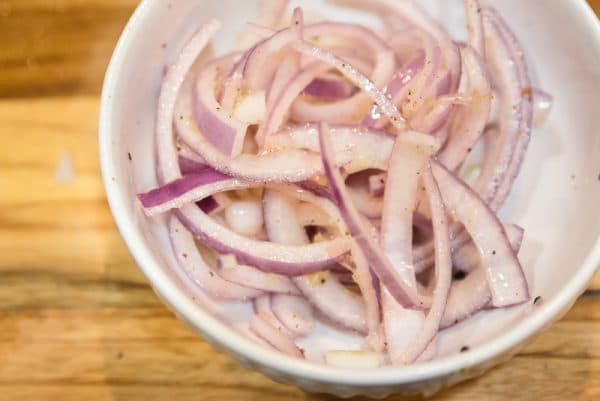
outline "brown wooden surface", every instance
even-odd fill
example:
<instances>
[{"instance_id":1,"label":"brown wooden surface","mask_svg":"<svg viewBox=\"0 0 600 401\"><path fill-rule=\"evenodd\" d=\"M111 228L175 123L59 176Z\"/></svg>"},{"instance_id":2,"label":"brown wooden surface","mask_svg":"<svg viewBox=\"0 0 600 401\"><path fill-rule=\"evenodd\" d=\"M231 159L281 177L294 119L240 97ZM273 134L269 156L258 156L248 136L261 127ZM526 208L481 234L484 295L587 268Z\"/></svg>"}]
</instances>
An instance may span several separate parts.
<instances>
[{"instance_id":1,"label":"brown wooden surface","mask_svg":"<svg viewBox=\"0 0 600 401\"><path fill-rule=\"evenodd\" d=\"M160 303L137 270L114 225L104 197L97 158L97 119L99 90L108 59L117 38L136 2L132 0L0 0L0 400L237 400L330 399L306 394L294 387L276 384L256 373L246 371L226 356L218 354L175 319ZM577 303L572 311L510 362L477 379L440 393L436 400L590 400L600 400L600 277ZM72 151L77 177L71 185L58 185L54 180L54 170L63 151ZM592 5L600 10L600 0L593 0Z\"/></svg>"}]
</instances>

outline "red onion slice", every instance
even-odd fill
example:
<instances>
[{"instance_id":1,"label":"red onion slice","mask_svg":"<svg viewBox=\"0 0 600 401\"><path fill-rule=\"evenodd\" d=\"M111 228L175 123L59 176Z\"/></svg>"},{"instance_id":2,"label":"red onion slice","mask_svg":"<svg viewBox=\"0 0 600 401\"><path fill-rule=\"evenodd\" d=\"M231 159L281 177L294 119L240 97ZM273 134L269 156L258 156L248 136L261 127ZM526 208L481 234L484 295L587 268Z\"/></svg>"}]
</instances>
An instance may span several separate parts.
<instances>
[{"instance_id":1,"label":"red onion slice","mask_svg":"<svg viewBox=\"0 0 600 401\"><path fill-rule=\"evenodd\" d=\"M422 169L431 154L435 153L439 148L439 143L434 137L410 131L400 135L397 140L389 162L389 167L384 198L381 226L381 246L387 257L403 281L405 285L414 290L416 286L412 252L413 214L415 210L417 187L421 177Z\"/></svg>"},{"instance_id":2,"label":"red onion slice","mask_svg":"<svg viewBox=\"0 0 600 401\"><path fill-rule=\"evenodd\" d=\"M471 243L462 248L453 256L453 260L460 259L461 266L455 264L455 267L469 274L464 279L453 282L448 297L445 312L440 327L442 329L449 327L466 319L487 306L491 300L491 294L487 282L485 269L481 264L481 259L475 246ZM523 229L514 225L506 225L506 231L509 238L511 247L516 254L519 251L523 234Z\"/></svg>"},{"instance_id":3,"label":"red onion slice","mask_svg":"<svg viewBox=\"0 0 600 401\"><path fill-rule=\"evenodd\" d=\"M292 342L295 336L276 316L273 311L272 306L272 294L268 294L255 298L253 303L255 312L258 316L271 326L276 329L280 332L282 336L286 337Z\"/></svg>"},{"instance_id":4,"label":"red onion slice","mask_svg":"<svg viewBox=\"0 0 600 401\"><path fill-rule=\"evenodd\" d=\"M192 202L199 201L216 193L231 190L247 188L248 185L209 168L197 173L189 174L168 184L139 195L138 198L144 208L145 213L150 216L165 212L172 209L181 207Z\"/></svg>"},{"instance_id":5,"label":"red onion slice","mask_svg":"<svg viewBox=\"0 0 600 401\"><path fill-rule=\"evenodd\" d=\"M210 167L203 162L199 162L189 158L180 155L178 161L179 159L179 167L181 171L181 174L185 176L185 175L202 172L204 170Z\"/></svg>"},{"instance_id":6,"label":"red onion slice","mask_svg":"<svg viewBox=\"0 0 600 401\"><path fill-rule=\"evenodd\" d=\"M375 131L358 126L334 126L330 128L332 135L333 149L337 166L343 166L345 171L349 174L368 169L386 170L388 162L394 143L394 137L382 131ZM309 150L316 153L320 152L318 125L314 124L308 124L291 128L276 135L267 138L265 146L266 151L286 151L290 149L300 149ZM322 164L320 170L316 173L322 173Z\"/></svg>"},{"instance_id":7,"label":"red onion slice","mask_svg":"<svg viewBox=\"0 0 600 401\"><path fill-rule=\"evenodd\" d=\"M491 72L491 76L500 96L500 135L493 143L493 149L486 158L481 175L476 184L478 191L489 204L493 210L497 210L504 202L517 175L530 139L532 120L531 87L523 52L515 36L497 13L484 8L484 25L486 37L486 60Z\"/></svg>"},{"instance_id":8,"label":"red onion slice","mask_svg":"<svg viewBox=\"0 0 600 401\"><path fill-rule=\"evenodd\" d=\"M311 333L314 329L315 323L313 317L311 305L304 299L294 295L274 294L271 299L271 306L275 315L285 326L289 330L296 335L301 336L305 336Z\"/></svg>"},{"instance_id":9,"label":"red onion slice","mask_svg":"<svg viewBox=\"0 0 600 401\"><path fill-rule=\"evenodd\" d=\"M468 105L464 106L455 118L447 143L437 159L450 170L456 170L467 157L484 131L490 113L492 93L490 83L486 73L486 68L483 62L472 48L467 47L461 50L464 73L468 81L468 92L471 100Z\"/></svg>"},{"instance_id":10,"label":"red onion slice","mask_svg":"<svg viewBox=\"0 0 600 401\"><path fill-rule=\"evenodd\" d=\"M289 0L262 0L259 10L253 21L253 23L273 29L277 29L282 19L289 4ZM254 34L250 29L245 29L242 35L240 35L238 42L235 47L238 49L246 49L256 44L261 38L261 36Z\"/></svg>"},{"instance_id":11,"label":"red onion slice","mask_svg":"<svg viewBox=\"0 0 600 401\"><path fill-rule=\"evenodd\" d=\"M291 281L288 277L276 274L263 272L254 267L245 265L238 264L233 255L223 255L218 260L219 269L217 271L222 278L230 282L268 292L295 295L300 295L299 290ZM229 261L227 257L232 257Z\"/></svg>"},{"instance_id":12,"label":"red onion slice","mask_svg":"<svg viewBox=\"0 0 600 401\"><path fill-rule=\"evenodd\" d=\"M475 244L471 241L455 251L452 258L453 260L453 265L456 270L466 273L469 273L479 266L481 262L479 252ZM524 235L524 230L519 226L512 224L506 224L504 228L511 247L516 253L519 249Z\"/></svg>"},{"instance_id":13,"label":"red onion slice","mask_svg":"<svg viewBox=\"0 0 600 401\"><path fill-rule=\"evenodd\" d=\"M250 329L258 336L267 342L272 346L279 351L294 357L305 358L302 352L291 338L284 335L276 328L272 326L259 316L254 314L250 320L249 325Z\"/></svg>"},{"instance_id":14,"label":"red onion slice","mask_svg":"<svg viewBox=\"0 0 600 401\"><path fill-rule=\"evenodd\" d=\"M445 329L461 322L487 306L491 300L491 294L487 282L485 268L476 268L462 280L453 282L452 286L449 293L444 314L440 324L440 329Z\"/></svg>"},{"instance_id":15,"label":"red onion slice","mask_svg":"<svg viewBox=\"0 0 600 401\"><path fill-rule=\"evenodd\" d=\"M196 124L207 140L215 146L223 154L235 157L242 152L244 140L247 128L247 124L236 120L229 112L225 111L215 97L215 82L217 81L219 71L227 65L231 63L231 57L225 57L209 64L202 69L198 75L193 105ZM185 118L185 115L174 116L180 119Z\"/></svg>"},{"instance_id":16,"label":"red onion slice","mask_svg":"<svg viewBox=\"0 0 600 401\"><path fill-rule=\"evenodd\" d=\"M426 350L437 334L440 322L444 313L447 298L450 287L452 270L447 218L445 208L437 184L428 166L423 172L423 181L431 206L435 246L435 284L433 292L433 299L431 307L424 319L416 311L403 311L411 318L409 319L405 316L400 316L408 321L412 321L418 334L398 349L398 344L393 344L394 338L388 337L388 344L392 342L391 354L392 362L396 364L406 364L414 362ZM390 334L398 334L398 328Z\"/></svg>"},{"instance_id":17,"label":"red onion slice","mask_svg":"<svg viewBox=\"0 0 600 401\"><path fill-rule=\"evenodd\" d=\"M262 291L232 283L222 279L203 259L197 248L193 237L177 218L171 217L169 221L169 233L176 258L186 273L192 281L210 295L219 298L237 300L245 300L262 295Z\"/></svg>"},{"instance_id":18,"label":"red onion slice","mask_svg":"<svg viewBox=\"0 0 600 401\"><path fill-rule=\"evenodd\" d=\"M471 47L478 53L480 57L485 57L485 42L483 25L482 14L482 9L479 0L463 0L463 5L465 9L467 24L468 42Z\"/></svg>"},{"instance_id":19,"label":"red onion slice","mask_svg":"<svg viewBox=\"0 0 600 401\"><path fill-rule=\"evenodd\" d=\"M177 98L188 72L209 41L220 28L222 23L213 19L202 26L197 33L192 36L179 55L177 61L169 67L163 81L159 98L156 127L157 148L161 150L158 154L159 179L164 183L176 180L181 176L179 169L172 124L174 117Z\"/></svg>"},{"instance_id":20,"label":"red onion slice","mask_svg":"<svg viewBox=\"0 0 600 401\"><path fill-rule=\"evenodd\" d=\"M454 219L459 221L463 224L477 246L485 268L489 287L492 294L493 305L497 307L506 306L522 303L530 299L526 280L520 264L514 252L511 248L503 227L497 217L477 195L468 187L437 162L432 162L432 169L449 212Z\"/></svg>"}]
</instances>

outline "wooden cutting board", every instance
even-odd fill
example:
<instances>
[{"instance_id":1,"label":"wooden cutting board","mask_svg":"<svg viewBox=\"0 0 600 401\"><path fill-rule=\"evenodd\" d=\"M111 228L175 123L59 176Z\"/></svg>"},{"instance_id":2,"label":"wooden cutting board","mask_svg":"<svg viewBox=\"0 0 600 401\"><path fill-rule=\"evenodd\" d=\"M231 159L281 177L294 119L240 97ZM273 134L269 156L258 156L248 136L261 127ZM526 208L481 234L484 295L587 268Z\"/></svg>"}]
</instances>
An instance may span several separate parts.
<instances>
[{"instance_id":1,"label":"wooden cutting board","mask_svg":"<svg viewBox=\"0 0 600 401\"><path fill-rule=\"evenodd\" d=\"M308 395L291 386L277 384L256 373L249 372L227 357L213 351L206 343L189 331L163 307L136 268L113 223L102 188L97 157L97 119L101 81L113 46L137 1L130 0L0 0L0 400L238 400L329 399L333 397ZM556 323L511 361L480 378L442 392L437 400L545 400L600 400L600 278L592 286L563 320ZM71 159L76 173L71 182L58 184L54 176L58 164ZM594 0L592 5L600 10L600 0Z\"/></svg>"}]
</instances>

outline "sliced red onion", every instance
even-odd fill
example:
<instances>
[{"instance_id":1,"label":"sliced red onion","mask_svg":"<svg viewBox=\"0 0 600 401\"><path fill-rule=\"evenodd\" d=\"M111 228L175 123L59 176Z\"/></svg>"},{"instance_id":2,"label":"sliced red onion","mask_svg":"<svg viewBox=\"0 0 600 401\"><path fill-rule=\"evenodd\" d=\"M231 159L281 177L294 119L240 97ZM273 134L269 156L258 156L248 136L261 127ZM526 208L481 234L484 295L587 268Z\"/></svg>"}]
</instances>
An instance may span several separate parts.
<instances>
[{"instance_id":1,"label":"sliced red onion","mask_svg":"<svg viewBox=\"0 0 600 401\"><path fill-rule=\"evenodd\" d=\"M409 83L417 76L422 73L423 68L426 64L426 60L427 53L424 54L420 53L405 64L392 78L385 88L385 94L396 104L400 104L404 102L410 88ZM375 105L363 121L363 125L370 127L382 128L387 121L382 115L380 111L379 106Z\"/></svg>"},{"instance_id":2,"label":"sliced red onion","mask_svg":"<svg viewBox=\"0 0 600 401\"><path fill-rule=\"evenodd\" d=\"M359 297L344 287L335 276L332 276L325 272L319 272L312 275L294 277L293 281L307 298L323 315L344 327L363 333L367 332L365 305ZM271 190L264 190L264 202L265 222L268 235L271 241L286 244L307 244L309 240L303 226L298 221L293 205L284 192ZM310 198L310 194L304 194Z\"/></svg>"},{"instance_id":3,"label":"sliced red onion","mask_svg":"<svg viewBox=\"0 0 600 401\"><path fill-rule=\"evenodd\" d=\"M486 155L482 171L474 185L479 194L490 206L492 210L497 210L503 203L517 174L529 141L531 126L531 99L526 96L529 83L526 65L522 51L515 37L498 15L492 10L484 10L484 25L487 43L486 52L486 60L488 67L491 71L491 77L497 89L501 89L499 109L500 121L500 129L495 137L490 138L489 151ZM452 241L454 250L468 241L468 236L458 227L450 227L457 239ZM421 259L430 258L430 245L428 245ZM491 130L487 135L489 136L497 131Z\"/></svg>"},{"instance_id":4,"label":"sliced red onion","mask_svg":"<svg viewBox=\"0 0 600 401\"><path fill-rule=\"evenodd\" d=\"M186 273L192 281L210 295L219 298L235 300L245 300L262 295L262 291L233 283L223 280L203 259L197 248L193 237L177 218L171 217L169 221L169 233L174 252L178 261Z\"/></svg>"},{"instance_id":5,"label":"sliced red onion","mask_svg":"<svg viewBox=\"0 0 600 401\"><path fill-rule=\"evenodd\" d=\"M184 176L189 174L198 173L210 167L206 163L196 161L186 157L180 155L178 161L179 159L179 167L181 172Z\"/></svg>"},{"instance_id":6,"label":"sliced red onion","mask_svg":"<svg viewBox=\"0 0 600 401\"><path fill-rule=\"evenodd\" d=\"M445 329L461 322L487 306L491 300L491 294L488 285L484 268L476 268L462 280L453 282L448 297L444 314L440 324L440 329Z\"/></svg>"},{"instance_id":7,"label":"sliced red onion","mask_svg":"<svg viewBox=\"0 0 600 401\"><path fill-rule=\"evenodd\" d=\"M469 273L464 279L453 282L449 293L446 307L440 328L443 329L463 321L477 312L488 306L491 300L491 294L487 282L485 269L481 264L481 259L475 246L471 243L462 248L453 256L453 260L461 259L460 261L461 265L454 264L456 268ZM516 254L520 247L523 234L523 229L515 225L506 225L506 231L512 248Z\"/></svg>"},{"instance_id":8,"label":"sliced red onion","mask_svg":"<svg viewBox=\"0 0 600 401\"><path fill-rule=\"evenodd\" d=\"M199 129L207 140L211 143L221 152L225 155L232 156L237 156L242 152L247 126L248 125L235 119L229 112L225 111L215 97L215 82L217 81L219 71L232 62L230 57L225 57L209 64L203 68L198 75L193 105L195 121ZM187 118L183 114L174 118Z\"/></svg>"},{"instance_id":9,"label":"sliced red onion","mask_svg":"<svg viewBox=\"0 0 600 401\"><path fill-rule=\"evenodd\" d=\"M409 362L406 356L419 333L423 330L423 325L425 318L425 314L423 311L406 308L396 302L397 301L384 288L381 295L384 324L384 328L387 346L387 351L393 364L405 364Z\"/></svg>"},{"instance_id":10,"label":"sliced red onion","mask_svg":"<svg viewBox=\"0 0 600 401\"><path fill-rule=\"evenodd\" d=\"M374 60L374 66L369 79L360 71L358 64L342 55L335 55L335 51L328 51L322 48L318 57L322 61L337 69L351 82L364 91L355 94L345 99L329 102L314 103L301 98L297 100L292 110L292 117L301 122L326 121L333 123L359 121L367 113L372 101L379 103L386 100L378 92L391 78L394 72L395 62L392 50L372 31L362 26L346 24L343 26L326 26L329 32L345 38L354 47L363 42ZM317 56L315 52L316 47L306 42L295 43L295 48L310 58ZM385 105L384 113L393 112L388 101ZM307 29L307 36L315 34ZM394 118L401 117L396 114Z\"/></svg>"},{"instance_id":11,"label":"sliced red onion","mask_svg":"<svg viewBox=\"0 0 600 401\"><path fill-rule=\"evenodd\" d=\"M479 0L463 0L463 3L465 10L467 22L468 42L471 47L477 52L480 57L485 57L485 42L483 25L482 14L482 9Z\"/></svg>"},{"instance_id":12,"label":"sliced red onion","mask_svg":"<svg viewBox=\"0 0 600 401\"><path fill-rule=\"evenodd\" d=\"M251 266L243 265L238 264L233 255L224 255L218 259L218 264L219 268L218 273L222 278L228 281L267 292L280 293L294 295L300 295L299 291L288 277L271 273L265 273ZM231 257L231 261L227 262L227 258L224 259L224 256Z\"/></svg>"},{"instance_id":13,"label":"sliced red onion","mask_svg":"<svg viewBox=\"0 0 600 401\"><path fill-rule=\"evenodd\" d=\"M209 141L203 135L190 117L192 112L189 96L183 96L178 100L177 115L184 116L183 119L174 119L177 130L182 139L192 148L202 156L211 167L225 174L256 182L295 182L305 180L319 173L322 169L317 154L298 149L289 149L279 152L269 152L259 155L241 154L234 158L230 158L222 153Z\"/></svg>"},{"instance_id":14,"label":"sliced red onion","mask_svg":"<svg viewBox=\"0 0 600 401\"><path fill-rule=\"evenodd\" d=\"M453 257L453 265L455 269L462 272L469 273L480 265L481 259L479 252L476 246L473 242L469 242L454 252ZM513 224L509 224L504 226L505 231L511 247L516 252L518 252L524 235L524 230L518 226Z\"/></svg>"},{"instance_id":15,"label":"sliced red onion","mask_svg":"<svg viewBox=\"0 0 600 401\"><path fill-rule=\"evenodd\" d=\"M462 223L473 239L478 248L486 272L488 284L492 295L493 305L497 307L506 306L522 303L530 299L526 280L523 271L515 253L511 248L509 241L502 225L496 216L480 197L468 187L437 162L432 162L432 169L441 191L446 205L451 216Z\"/></svg>"},{"instance_id":16,"label":"sliced red onion","mask_svg":"<svg viewBox=\"0 0 600 401\"><path fill-rule=\"evenodd\" d=\"M409 131L399 136L389 161L389 167L384 198L381 226L381 245L385 254L407 287L416 290L416 284L412 253L413 215L415 211L417 188L421 178L422 170L430 155L436 153L440 145L434 137L415 132Z\"/></svg>"},{"instance_id":17,"label":"sliced red onion","mask_svg":"<svg viewBox=\"0 0 600 401\"><path fill-rule=\"evenodd\" d=\"M168 210L181 207L192 202L199 201L206 198L215 193L230 190L247 188L248 185L209 168L206 168L200 172L184 176L174 181L145 193L138 195L138 198L144 208L145 213L150 216L168 211Z\"/></svg>"},{"instance_id":18,"label":"sliced red onion","mask_svg":"<svg viewBox=\"0 0 600 401\"><path fill-rule=\"evenodd\" d=\"M181 177L179 169L172 124L174 117L177 98L188 72L209 41L220 28L222 23L213 19L202 26L197 33L193 35L179 55L177 61L169 67L163 81L159 98L156 127L157 149L161 150L158 154L159 179L162 183L173 181Z\"/></svg>"},{"instance_id":19,"label":"sliced red onion","mask_svg":"<svg viewBox=\"0 0 600 401\"><path fill-rule=\"evenodd\" d=\"M454 42L440 24L434 20L428 15L417 1L411 0L374 0L366 3L361 1L357 5L361 7L366 7L377 10L384 15L391 12L414 26L422 29L434 37L439 42L447 68L452 73L452 88L457 88L460 75L460 56L457 48ZM356 0L331 0L340 3L357 3Z\"/></svg>"},{"instance_id":20,"label":"sliced red onion","mask_svg":"<svg viewBox=\"0 0 600 401\"><path fill-rule=\"evenodd\" d=\"M183 140L204 158L211 167L226 174L255 182L297 182L302 181L322 173L323 168L319 157L316 153L307 151L308 148L315 148L318 153L317 130L312 126L298 127L297 136L290 132L290 139L285 135L275 135L269 138L276 138L266 145L266 151L259 155L242 154L232 159L222 154L204 137L190 118L185 116L191 116L191 104L187 96L183 96L178 100L177 115L183 115L183 119L174 119L177 130ZM393 140L389 135L381 134L374 136L370 135L368 130L357 127L341 127L339 132L343 131L349 143L344 143L342 139L335 140L336 148L344 155L339 158L340 163L348 163L352 161L362 169L369 168L385 169L386 164L385 149L391 150Z\"/></svg>"},{"instance_id":21,"label":"sliced red onion","mask_svg":"<svg viewBox=\"0 0 600 401\"><path fill-rule=\"evenodd\" d=\"M305 358L302 352L291 338L284 335L276 328L272 326L259 316L254 314L250 320L249 325L251 330L258 336L269 343L272 346L279 351L292 356L300 358Z\"/></svg>"},{"instance_id":22,"label":"sliced red onion","mask_svg":"<svg viewBox=\"0 0 600 401\"><path fill-rule=\"evenodd\" d=\"M434 231L435 251L435 282L432 305L424 319L414 311L403 312L412 317L418 334L410 340L410 345L399 349L392 347L396 353L390 355L394 364L406 364L414 362L429 346L436 336L446 306L446 302L451 283L452 270L448 226L445 207L437 184L429 166L423 172L423 181L430 204L432 215L432 222ZM393 342L393 338L388 337L388 343Z\"/></svg>"},{"instance_id":23,"label":"sliced red onion","mask_svg":"<svg viewBox=\"0 0 600 401\"><path fill-rule=\"evenodd\" d=\"M315 324L312 312L312 307L307 301L300 297L292 295L278 294L274 294L271 299L271 306L275 315L286 327L289 330L296 335L301 336L305 336L309 334L314 330Z\"/></svg>"},{"instance_id":24,"label":"sliced red onion","mask_svg":"<svg viewBox=\"0 0 600 401\"><path fill-rule=\"evenodd\" d=\"M240 58L233 65L227 77L223 80L222 87L218 97L218 101L225 112L232 114L234 113L235 107L239 97L244 92L243 83L243 69L251 51L254 47L242 54Z\"/></svg>"},{"instance_id":25,"label":"sliced red onion","mask_svg":"<svg viewBox=\"0 0 600 401\"><path fill-rule=\"evenodd\" d=\"M324 123L320 124L320 136L321 154L327 178L337 204L349 230L366 258L369 265L397 301L404 306L410 307L414 305L421 307L427 307L427 300L420 296L415 289L407 286L401 277L383 253L378 243L368 233L359 213L353 205L345 186L344 181L338 169L335 165L333 147L328 126Z\"/></svg>"},{"instance_id":26,"label":"sliced red onion","mask_svg":"<svg viewBox=\"0 0 600 401\"><path fill-rule=\"evenodd\" d=\"M383 351L385 347L383 328L381 322L381 311L379 294L381 290L380 284L369 265L367 257L356 241L352 247L351 253L355 267L353 274L353 279L359 287L366 305L368 334L365 343L367 347L375 351Z\"/></svg>"},{"instance_id":27,"label":"sliced red onion","mask_svg":"<svg viewBox=\"0 0 600 401\"><path fill-rule=\"evenodd\" d=\"M343 167L348 174L368 169L374 169L385 170L394 144L394 137L381 131L375 131L358 126L332 126L331 131L336 164ZM265 145L265 150L284 151L291 149L305 149L316 153L320 152L318 126L314 124L308 124L301 126L295 127L268 138ZM321 169L316 173L322 173L322 165Z\"/></svg>"},{"instance_id":28,"label":"sliced red onion","mask_svg":"<svg viewBox=\"0 0 600 401\"><path fill-rule=\"evenodd\" d=\"M276 104L278 98L292 79L299 73L301 65L300 55L294 52L289 52L281 62L275 73L274 77L268 92L267 103L267 108L272 109Z\"/></svg>"},{"instance_id":29,"label":"sliced red onion","mask_svg":"<svg viewBox=\"0 0 600 401\"><path fill-rule=\"evenodd\" d=\"M533 104L533 127L539 127L544 124L548 117L552 108L553 104L553 96L542 90L537 88L532 88Z\"/></svg>"},{"instance_id":30,"label":"sliced red onion","mask_svg":"<svg viewBox=\"0 0 600 401\"><path fill-rule=\"evenodd\" d=\"M272 295L268 294L255 298L253 303L254 307L255 313L271 326L276 329L280 332L282 336L286 337L292 342L295 336L295 335L277 318L272 309Z\"/></svg>"},{"instance_id":31,"label":"sliced red onion","mask_svg":"<svg viewBox=\"0 0 600 401\"><path fill-rule=\"evenodd\" d=\"M282 19L289 4L289 0L262 0L259 10L253 21L257 24L273 29L277 29ZM236 47L238 49L246 49L256 44L261 38L260 36L255 34L250 29L245 29L244 32L240 37Z\"/></svg>"},{"instance_id":32,"label":"sliced red onion","mask_svg":"<svg viewBox=\"0 0 600 401\"><path fill-rule=\"evenodd\" d=\"M367 5L400 21L401 31L394 27L392 39L382 40L377 33L355 24L325 23L305 25L301 8L294 11L291 27L277 31L283 10L273 2L265 20L246 26L254 36L252 47L214 59L200 67L197 78L188 73L220 23L209 21L186 45L175 63L167 69L160 95L156 122L159 188L138 197L148 215L175 209L168 226L173 248L183 274L214 298L237 300L255 299L255 314L248 325L251 333L280 351L302 358L304 353L293 341L296 336L309 334L314 328L312 307L340 327L366 334L364 347L378 356L387 349L391 362L398 364L421 362L436 356L439 327L448 327L489 306L500 307L523 303L529 296L526 280L516 255L522 236L521 228L501 225L494 213L504 202L521 165L530 135L534 103L538 120L551 106L551 96L531 88L523 53L513 33L493 9L480 10L478 0L463 0L468 22L469 44L458 44L412 0L375 0ZM454 176L487 125L497 128L486 133L486 158L473 190ZM415 273L434 264L425 288L416 280ZM469 274L463 280L452 282L452 266ZM217 254L218 268L213 268L202 259ZM496 113L491 112L491 91L499 101ZM327 120L356 125L328 128ZM211 252L203 256L196 241L201 241ZM301 127L289 125L308 121L320 122ZM427 161L444 144L438 159ZM416 226L418 245L414 247L412 236ZM448 225L447 211L454 222ZM396 72L396 62L404 66ZM255 201L262 193L263 203ZM407 127L425 134L407 131Z\"/></svg>"},{"instance_id":33,"label":"sliced red onion","mask_svg":"<svg viewBox=\"0 0 600 401\"><path fill-rule=\"evenodd\" d=\"M491 76L500 97L500 108L499 134L490 147L491 151L487 154L481 174L476 184L478 191L489 204L493 210L497 210L504 202L517 175L530 139L532 119L531 93L527 93L527 88L531 87L523 52L516 38L499 15L493 11L484 8L484 26L486 37L486 61L491 72Z\"/></svg>"},{"instance_id":34,"label":"sliced red onion","mask_svg":"<svg viewBox=\"0 0 600 401\"><path fill-rule=\"evenodd\" d=\"M439 139L441 143L445 143L447 138L447 130L444 128L450 118L452 112L457 105L461 105L466 103L465 99L459 96L440 96L430 108L424 107L411 119L410 123L414 130L429 134L434 134Z\"/></svg>"},{"instance_id":35,"label":"sliced red onion","mask_svg":"<svg viewBox=\"0 0 600 401\"><path fill-rule=\"evenodd\" d=\"M454 42L440 24L431 18L415 0L377 0L399 14L400 16L414 25L420 27L428 32L439 42L442 53L446 63L446 68L451 72L451 88L456 89L458 86L461 70L460 55L457 47Z\"/></svg>"},{"instance_id":36,"label":"sliced red onion","mask_svg":"<svg viewBox=\"0 0 600 401\"><path fill-rule=\"evenodd\" d=\"M455 170L461 165L473 148L485 129L490 112L492 96L490 82L486 74L486 68L483 62L472 48L468 47L461 50L464 73L468 81L468 90L471 100L456 116L446 145L438 157L439 161L451 170Z\"/></svg>"}]
</instances>

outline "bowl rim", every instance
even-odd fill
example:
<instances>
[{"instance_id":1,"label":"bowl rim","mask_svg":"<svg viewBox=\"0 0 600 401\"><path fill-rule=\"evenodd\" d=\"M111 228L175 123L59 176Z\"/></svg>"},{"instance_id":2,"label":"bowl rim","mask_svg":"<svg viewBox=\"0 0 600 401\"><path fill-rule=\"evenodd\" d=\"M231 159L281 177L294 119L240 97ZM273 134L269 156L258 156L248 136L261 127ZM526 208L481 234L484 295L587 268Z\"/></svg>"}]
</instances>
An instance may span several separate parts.
<instances>
[{"instance_id":1,"label":"bowl rim","mask_svg":"<svg viewBox=\"0 0 600 401\"><path fill-rule=\"evenodd\" d=\"M225 324L205 311L180 291L175 283L161 270L159 262L152 254L140 230L136 228L134 215L127 207L131 202L120 189L118 184L123 178L113 158L116 139L120 131L115 128L113 94L117 91L119 82L123 77L123 61L134 41L137 29L143 24L147 16L158 3L151 0L142 0L131 17L119 39L106 72L102 91L99 118L99 149L102 177L109 205L121 235L140 269L152 286L173 309L177 314L200 332L204 338L208 338L226 348L228 352L289 376L301 378L323 383L361 387L399 385L434 379L477 366L497 358L530 338L551 323L583 293L600 264L600 236L596 241L583 263L580 273L574 276L560 289L555 297L541 304L538 311L503 334L466 352L411 366L387 366L374 369L344 369L297 359L266 348L237 333ZM596 51L600 52L600 27L594 12L585 0L570 3L578 13L593 38Z\"/></svg>"}]
</instances>

